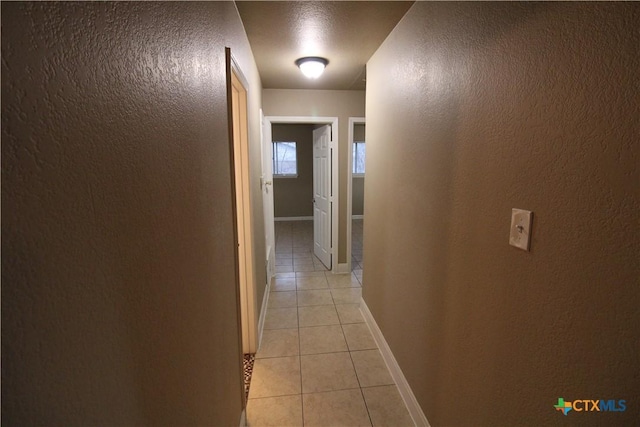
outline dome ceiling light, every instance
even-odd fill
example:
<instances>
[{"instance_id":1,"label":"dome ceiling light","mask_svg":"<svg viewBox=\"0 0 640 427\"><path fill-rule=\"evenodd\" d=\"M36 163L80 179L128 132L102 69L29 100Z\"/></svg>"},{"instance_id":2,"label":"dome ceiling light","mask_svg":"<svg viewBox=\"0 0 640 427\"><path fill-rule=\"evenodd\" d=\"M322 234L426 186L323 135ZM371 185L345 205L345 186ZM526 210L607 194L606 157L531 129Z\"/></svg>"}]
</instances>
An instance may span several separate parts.
<instances>
[{"instance_id":1,"label":"dome ceiling light","mask_svg":"<svg viewBox=\"0 0 640 427\"><path fill-rule=\"evenodd\" d=\"M327 59L319 57L304 57L295 61L295 63L300 69L303 74L308 78L313 79L317 79L323 72L329 61Z\"/></svg>"}]
</instances>

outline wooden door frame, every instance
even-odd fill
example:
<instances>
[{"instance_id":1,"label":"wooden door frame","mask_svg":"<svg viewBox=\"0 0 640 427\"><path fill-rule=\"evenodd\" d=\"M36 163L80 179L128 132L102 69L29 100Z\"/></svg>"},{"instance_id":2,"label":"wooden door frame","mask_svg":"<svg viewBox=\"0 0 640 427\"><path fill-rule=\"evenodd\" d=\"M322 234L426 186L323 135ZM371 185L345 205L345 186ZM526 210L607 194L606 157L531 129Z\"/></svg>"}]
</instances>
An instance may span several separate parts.
<instances>
[{"instance_id":1,"label":"wooden door frame","mask_svg":"<svg viewBox=\"0 0 640 427\"><path fill-rule=\"evenodd\" d=\"M352 272L352 213L353 209L352 205L353 199L353 154L354 132L354 126L357 124L366 124L366 117L349 117L348 122L348 147L347 187L347 222L346 226L347 238L346 242L347 244L347 261L348 271Z\"/></svg>"},{"instance_id":2,"label":"wooden door frame","mask_svg":"<svg viewBox=\"0 0 640 427\"><path fill-rule=\"evenodd\" d=\"M332 206L331 209L331 272L337 272L338 264L338 241L339 219L339 160L338 153L339 141L338 132L339 121L338 117L291 116L265 116L265 120L267 125L264 129L268 129L269 134L265 140L272 141L272 124L327 124L331 125L331 141L330 145L331 153L331 160L330 164L331 170L331 197L330 202Z\"/></svg>"},{"instance_id":3,"label":"wooden door frame","mask_svg":"<svg viewBox=\"0 0 640 427\"><path fill-rule=\"evenodd\" d=\"M231 175L234 228L235 246L237 303L239 315L240 347L243 353L256 353L258 345L256 292L253 224L250 185L249 142L248 125L248 82L230 51L227 47L227 92L228 98ZM239 132L234 131L236 116L233 100L233 93L234 87L241 94L238 105L239 111ZM241 170L236 173L238 166Z\"/></svg>"}]
</instances>

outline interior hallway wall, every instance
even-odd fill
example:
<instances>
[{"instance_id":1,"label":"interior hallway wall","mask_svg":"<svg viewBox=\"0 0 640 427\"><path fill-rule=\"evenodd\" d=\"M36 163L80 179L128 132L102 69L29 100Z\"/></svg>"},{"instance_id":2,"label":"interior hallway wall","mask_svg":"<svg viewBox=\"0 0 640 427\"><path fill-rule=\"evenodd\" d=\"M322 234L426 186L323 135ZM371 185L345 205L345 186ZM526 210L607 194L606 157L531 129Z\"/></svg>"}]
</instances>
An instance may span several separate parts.
<instances>
[{"instance_id":1,"label":"interior hallway wall","mask_svg":"<svg viewBox=\"0 0 640 427\"><path fill-rule=\"evenodd\" d=\"M363 215L364 211L364 189L365 177L352 177L352 215Z\"/></svg>"},{"instance_id":2,"label":"interior hallway wall","mask_svg":"<svg viewBox=\"0 0 640 427\"><path fill-rule=\"evenodd\" d=\"M636 3L460 3L416 2L367 64L367 183L365 197L364 297L432 426L553 425L564 422L579 425L635 425L640 421L637 399L639 379L640 272L639 268L640 178L640 121L638 75L640 68L640 6ZM511 208L522 208L534 211L532 252L525 252L508 245ZM626 412L571 412L565 417L553 407L559 399L627 399Z\"/></svg>"},{"instance_id":3,"label":"interior hallway wall","mask_svg":"<svg viewBox=\"0 0 640 427\"><path fill-rule=\"evenodd\" d=\"M259 125L260 81L246 36L233 2L177 3L3 2L2 15L2 425L238 425L242 402L242 386L233 229L229 136L224 48L230 46L249 82L249 121L253 163L260 165ZM258 173L252 173L257 187L254 217L262 219ZM264 238L257 241L256 258L264 260ZM253 228L264 236L260 221Z\"/></svg>"},{"instance_id":4,"label":"interior hallway wall","mask_svg":"<svg viewBox=\"0 0 640 427\"><path fill-rule=\"evenodd\" d=\"M348 134L348 117L363 117L365 113L365 91L298 90L290 89L264 89L262 95L263 109L265 116L303 116L326 117L338 117L339 123L339 190L340 194L339 203L339 214L338 263L346 263L347 179L347 166Z\"/></svg>"}]
</instances>

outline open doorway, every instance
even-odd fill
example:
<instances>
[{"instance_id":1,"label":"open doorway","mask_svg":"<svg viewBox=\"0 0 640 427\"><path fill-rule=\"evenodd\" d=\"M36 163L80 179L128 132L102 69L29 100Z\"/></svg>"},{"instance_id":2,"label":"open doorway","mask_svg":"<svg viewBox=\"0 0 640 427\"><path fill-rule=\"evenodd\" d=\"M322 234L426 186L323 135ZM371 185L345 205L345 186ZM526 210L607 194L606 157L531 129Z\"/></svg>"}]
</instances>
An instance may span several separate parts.
<instances>
[{"instance_id":1,"label":"open doorway","mask_svg":"<svg viewBox=\"0 0 640 427\"><path fill-rule=\"evenodd\" d=\"M290 191L281 191L278 196L280 204L274 203L275 218L276 262L275 271L281 273L294 272L293 255L286 256L286 252L293 252L293 242L303 242L308 245L313 262L307 268L315 270L332 270L337 266L338 202L338 190L337 163L337 149L338 121L337 117L272 117L265 117L264 137L263 144L269 144L274 157L274 190L272 194L278 194L277 186ZM291 136L297 132L310 132L305 140ZM288 128L288 133L282 130Z\"/></svg>"},{"instance_id":2,"label":"open doorway","mask_svg":"<svg viewBox=\"0 0 640 427\"><path fill-rule=\"evenodd\" d=\"M365 125L366 121L364 117L349 117L348 134L349 141L348 160L347 211L347 259L350 269L362 284L363 256L363 235L365 168L366 148Z\"/></svg>"}]
</instances>

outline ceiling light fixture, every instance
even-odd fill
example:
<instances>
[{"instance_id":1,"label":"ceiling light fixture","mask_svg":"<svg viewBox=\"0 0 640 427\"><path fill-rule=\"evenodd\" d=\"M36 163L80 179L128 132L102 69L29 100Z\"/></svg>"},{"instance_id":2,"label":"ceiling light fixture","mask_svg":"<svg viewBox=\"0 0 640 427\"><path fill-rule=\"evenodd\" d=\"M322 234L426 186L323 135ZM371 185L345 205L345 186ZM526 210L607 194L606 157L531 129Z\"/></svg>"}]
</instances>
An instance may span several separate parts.
<instances>
[{"instance_id":1,"label":"ceiling light fixture","mask_svg":"<svg viewBox=\"0 0 640 427\"><path fill-rule=\"evenodd\" d=\"M308 78L313 79L317 79L323 72L328 63L327 59L319 57L306 57L298 59L294 62L300 69L303 74Z\"/></svg>"}]
</instances>

